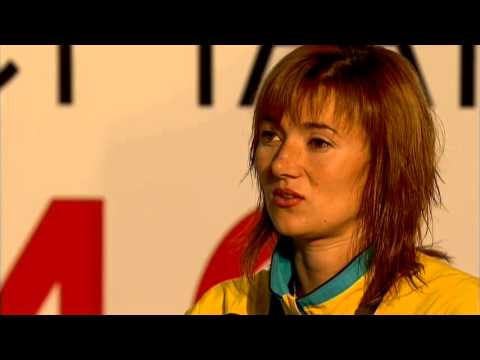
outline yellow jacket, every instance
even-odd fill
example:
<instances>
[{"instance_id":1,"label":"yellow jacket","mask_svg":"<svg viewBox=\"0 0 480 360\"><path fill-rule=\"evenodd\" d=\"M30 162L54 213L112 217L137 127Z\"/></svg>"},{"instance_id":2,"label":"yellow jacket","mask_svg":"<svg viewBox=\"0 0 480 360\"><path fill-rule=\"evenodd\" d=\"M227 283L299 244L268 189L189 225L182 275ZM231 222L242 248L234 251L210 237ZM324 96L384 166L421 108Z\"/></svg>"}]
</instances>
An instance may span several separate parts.
<instances>
[{"instance_id":1,"label":"yellow jacket","mask_svg":"<svg viewBox=\"0 0 480 360\"><path fill-rule=\"evenodd\" d=\"M255 314L268 314L272 294L280 300L285 314L292 315L310 314L315 315L353 315L358 306L364 291L366 267L365 262L365 253L360 255L345 268L326 283L304 297L296 298L289 286L292 275L292 265L289 259L275 252L272 258L270 270L264 270L256 274L253 281L249 282L245 277L223 282L209 289L193 307L188 310L186 314L199 315L211 315L234 314L248 315ZM395 314L480 314L480 280L447 264L441 260L419 253L419 258L425 269L420 274L426 285L416 280L419 288L415 289L404 279L400 280L397 294L387 294L375 313L380 315Z\"/></svg>"}]
</instances>

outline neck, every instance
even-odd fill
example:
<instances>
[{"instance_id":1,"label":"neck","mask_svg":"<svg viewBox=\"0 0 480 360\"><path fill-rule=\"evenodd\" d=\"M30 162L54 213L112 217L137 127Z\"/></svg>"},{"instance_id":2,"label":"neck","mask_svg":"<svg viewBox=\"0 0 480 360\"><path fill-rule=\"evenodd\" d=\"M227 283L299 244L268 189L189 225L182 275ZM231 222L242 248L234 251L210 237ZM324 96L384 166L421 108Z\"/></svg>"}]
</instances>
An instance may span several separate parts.
<instances>
[{"instance_id":1,"label":"neck","mask_svg":"<svg viewBox=\"0 0 480 360\"><path fill-rule=\"evenodd\" d=\"M315 240L306 242L302 241L293 240L295 252L294 259L294 263L297 275L300 285L301 294L306 294L325 283L343 268L357 255L353 252L351 235L347 237Z\"/></svg>"}]
</instances>

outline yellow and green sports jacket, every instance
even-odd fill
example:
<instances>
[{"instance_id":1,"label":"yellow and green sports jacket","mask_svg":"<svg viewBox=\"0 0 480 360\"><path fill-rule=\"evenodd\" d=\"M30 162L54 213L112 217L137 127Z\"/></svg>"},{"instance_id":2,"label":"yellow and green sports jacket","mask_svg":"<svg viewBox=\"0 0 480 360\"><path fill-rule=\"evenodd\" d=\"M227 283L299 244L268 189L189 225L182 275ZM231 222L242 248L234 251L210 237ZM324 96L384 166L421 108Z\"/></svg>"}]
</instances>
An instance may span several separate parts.
<instances>
[{"instance_id":1,"label":"yellow and green sports jacket","mask_svg":"<svg viewBox=\"0 0 480 360\"><path fill-rule=\"evenodd\" d=\"M299 315L303 314L316 315L354 315L364 292L367 252L361 254L331 279L304 297L296 297L290 287L293 274L293 262L277 250L273 253L270 269L257 273L253 281L248 281L245 277L223 282L209 289L193 307L188 310L186 314L199 315L212 315L233 314L248 315L269 313L271 296L276 296L281 303L284 313L288 315ZM443 261L420 253L419 259L424 268L420 275L426 285L415 279L419 289L414 288L405 280L400 280L398 286L398 294L388 293L374 313L380 315L419 314L480 314L480 280L447 264Z\"/></svg>"}]
</instances>

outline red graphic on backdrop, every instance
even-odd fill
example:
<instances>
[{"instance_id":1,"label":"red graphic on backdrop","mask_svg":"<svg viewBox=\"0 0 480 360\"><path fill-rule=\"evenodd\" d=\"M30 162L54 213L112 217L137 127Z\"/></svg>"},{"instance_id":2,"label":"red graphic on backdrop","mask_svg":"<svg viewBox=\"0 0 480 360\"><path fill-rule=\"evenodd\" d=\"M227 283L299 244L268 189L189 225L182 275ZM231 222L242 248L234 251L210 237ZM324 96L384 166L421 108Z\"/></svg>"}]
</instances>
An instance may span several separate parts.
<instances>
[{"instance_id":1,"label":"red graphic on backdrop","mask_svg":"<svg viewBox=\"0 0 480 360\"><path fill-rule=\"evenodd\" d=\"M103 205L101 200L53 200L7 278L0 293L0 314L20 314L30 315L38 313L40 307L54 284L60 284L60 306L59 313L64 314L102 314L103 293L102 284L103 277L102 226L102 209Z\"/></svg>"},{"instance_id":2,"label":"red graphic on backdrop","mask_svg":"<svg viewBox=\"0 0 480 360\"><path fill-rule=\"evenodd\" d=\"M195 295L194 302L198 301L203 294L211 287L223 281L235 278L241 276L240 261L245 244L244 235L250 232L258 221L260 214L257 210L250 213L239 221L226 235L215 250L212 255L201 278L198 288ZM257 269L261 267L270 260L273 249L269 247L265 247L261 253L257 262Z\"/></svg>"}]
</instances>

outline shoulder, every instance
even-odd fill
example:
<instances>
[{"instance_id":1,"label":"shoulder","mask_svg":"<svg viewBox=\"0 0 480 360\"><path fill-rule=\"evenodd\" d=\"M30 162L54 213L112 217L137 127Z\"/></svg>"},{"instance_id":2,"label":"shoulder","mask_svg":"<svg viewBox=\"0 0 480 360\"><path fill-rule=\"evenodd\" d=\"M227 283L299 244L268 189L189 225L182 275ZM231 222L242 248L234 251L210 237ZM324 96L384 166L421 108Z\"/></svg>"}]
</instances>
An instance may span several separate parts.
<instances>
[{"instance_id":1,"label":"shoulder","mask_svg":"<svg viewBox=\"0 0 480 360\"><path fill-rule=\"evenodd\" d=\"M249 280L245 277L241 277L222 282L214 286L205 292L202 297L185 313L189 315L213 315L236 314L252 314L265 312L268 307L269 291L269 271L263 270L255 275L254 280Z\"/></svg>"},{"instance_id":2,"label":"shoulder","mask_svg":"<svg viewBox=\"0 0 480 360\"><path fill-rule=\"evenodd\" d=\"M429 314L480 314L480 282L479 278L460 270L444 261L424 254L419 254L419 260L423 267L419 275L419 279L415 279L417 290L407 285L405 280L401 286L404 300L408 299L411 303L415 303L419 312Z\"/></svg>"},{"instance_id":3,"label":"shoulder","mask_svg":"<svg viewBox=\"0 0 480 360\"><path fill-rule=\"evenodd\" d=\"M431 286L437 286L442 288L448 285L454 285L456 286L461 285L467 287L476 287L478 290L479 284L479 278L465 272L442 260L434 257L423 254L419 255L420 262L423 266L423 270L420 275Z\"/></svg>"}]
</instances>

